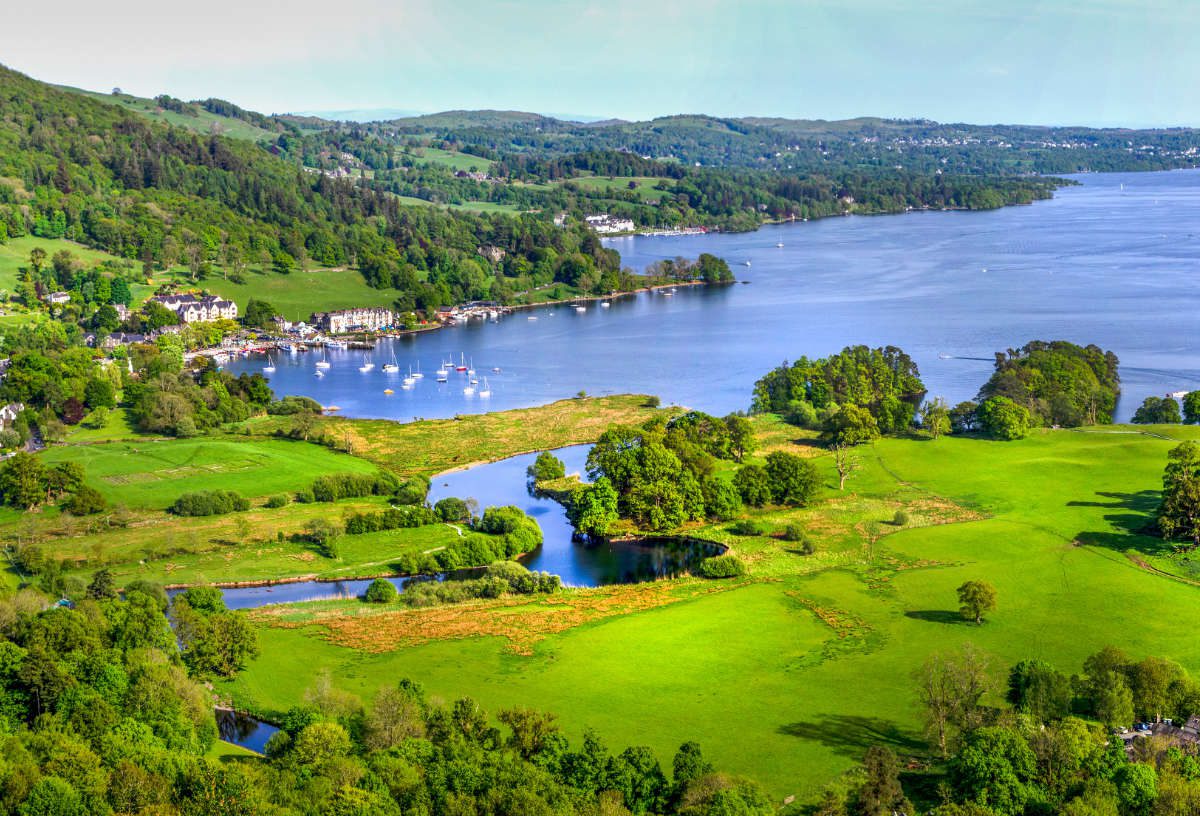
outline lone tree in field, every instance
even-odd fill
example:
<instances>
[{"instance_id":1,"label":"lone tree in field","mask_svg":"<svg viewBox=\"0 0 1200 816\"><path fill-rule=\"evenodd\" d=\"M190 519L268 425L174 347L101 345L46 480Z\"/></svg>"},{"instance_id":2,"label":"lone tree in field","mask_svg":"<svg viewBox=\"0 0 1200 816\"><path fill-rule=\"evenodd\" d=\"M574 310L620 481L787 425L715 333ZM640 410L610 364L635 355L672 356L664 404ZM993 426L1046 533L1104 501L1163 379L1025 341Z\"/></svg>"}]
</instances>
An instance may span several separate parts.
<instances>
[{"instance_id":1,"label":"lone tree in field","mask_svg":"<svg viewBox=\"0 0 1200 816\"><path fill-rule=\"evenodd\" d=\"M985 581L968 581L957 588L957 593L960 604L960 612L964 618L974 621L977 625L982 623L984 614L995 609L996 605L996 589Z\"/></svg>"},{"instance_id":2,"label":"lone tree in field","mask_svg":"<svg viewBox=\"0 0 1200 816\"><path fill-rule=\"evenodd\" d=\"M1190 440L1173 448L1168 454L1168 460L1163 477L1163 498L1157 514L1157 523L1164 539L1188 541L1193 547L1200 546L1200 446Z\"/></svg>"}]
</instances>

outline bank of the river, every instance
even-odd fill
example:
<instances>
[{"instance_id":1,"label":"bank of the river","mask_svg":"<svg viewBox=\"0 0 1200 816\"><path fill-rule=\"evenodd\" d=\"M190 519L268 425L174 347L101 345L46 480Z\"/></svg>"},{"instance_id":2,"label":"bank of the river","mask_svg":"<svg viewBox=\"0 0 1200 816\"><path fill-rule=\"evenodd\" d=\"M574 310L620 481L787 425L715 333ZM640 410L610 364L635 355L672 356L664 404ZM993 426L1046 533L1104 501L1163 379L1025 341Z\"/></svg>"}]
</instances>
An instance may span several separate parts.
<instances>
[{"instance_id":1,"label":"bank of the river","mask_svg":"<svg viewBox=\"0 0 1200 816\"><path fill-rule=\"evenodd\" d=\"M313 436L328 436L337 446L350 447L350 454L311 442L275 437L274 431L291 431L290 417L268 417L246 423L249 432L186 439L142 439L117 426L108 439L87 437L47 452L53 462L76 462L85 467L89 483L104 494L116 511L85 523L50 506L38 514L12 515L0 523L0 546L14 547L31 537L50 542L72 578L86 582L99 567L110 570L119 587L139 578L175 587L201 583L263 588L314 581L325 585L402 573L396 564L455 544L462 534L445 524L340 536L334 558L311 541L312 526L353 514L385 510L389 504L385 496L269 506L268 497L290 499L309 489L318 476L330 473L374 474L381 467L406 477L425 477L478 463L594 440L612 423L636 424L669 411L648 407L645 395L575 399L512 412L411 424L337 418L319 419ZM216 488L236 490L252 502L249 511L214 516L182 517L165 511L180 494ZM507 495L481 504L511 503ZM523 473L511 485L523 490Z\"/></svg>"},{"instance_id":2,"label":"bank of the river","mask_svg":"<svg viewBox=\"0 0 1200 816\"><path fill-rule=\"evenodd\" d=\"M1192 283L1200 274L1200 253L1194 225L1200 218L1200 171L1091 175L1034 205L985 211L916 211L899 218L843 217L764 227L753 233L719 233L693 236L605 238L605 245L621 252L623 264L639 270L657 260L707 252L725 258L746 286L684 287L672 297L649 291L580 313L565 307L545 307L532 322L517 315L495 323L475 321L453 331L383 342L375 352L376 372L360 374L361 354L332 354L335 368L317 379L308 360L282 360L270 380L277 391L305 394L352 415L409 421L414 417L442 417L542 404L583 391L596 394L639 391L720 414L747 408L754 380L787 358L822 356L854 343L901 346L918 364L930 394L955 402L972 398L990 374L994 353L1037 339L1065 339L1110 349L1120 356L1123 391L1117 418L1126 420L1146 396L1200 387L1200 293ZM490 398L467 395L459 374L440 385L427 380L406 392L377 370L395 352L399 365L429 372L440 360L465 355L490 382ZM231 371L258 371L258 361L239 361Z\"/></svg>"}]
</instances>

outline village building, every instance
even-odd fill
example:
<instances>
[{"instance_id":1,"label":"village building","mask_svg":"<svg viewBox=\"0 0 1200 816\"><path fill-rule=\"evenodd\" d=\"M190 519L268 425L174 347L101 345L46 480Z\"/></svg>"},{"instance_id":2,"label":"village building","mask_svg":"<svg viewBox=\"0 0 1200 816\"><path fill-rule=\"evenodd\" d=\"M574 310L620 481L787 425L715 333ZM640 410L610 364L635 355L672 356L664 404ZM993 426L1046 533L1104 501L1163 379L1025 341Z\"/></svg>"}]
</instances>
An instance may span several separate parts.
<instances>
[{"instance_id":1,"label":"village building","mask_svg":"<svg viewBox=\"0 0 1200 816\"><path fill-rule=\"evenodd\" d=\"M605 214L585 216L585 223L599 234L606 234L630 232L635 231L635 223L629 218L620 218Z\"/></svg>"},{"instance_id":2,"label":"village building","mask_svg":"<svg viewBox=\"0 0 1200 816\"><path fill-rule=\"evenodd\" d=\"M148 339L146 334L136 333L113 332L103 339L101 344L104 349L110 350L120 346L128 345L136 343L145 343Z\"/></svg>"},{"instance_id":3,"label":"village building","mask_svg":"<svg viewBox=\"0 0 1200 816\"><path fill-rule=\"evenodd\" d=\"M232 301L222 299L214 295L208 295L200 297L190 294L162 295L151 297L150 302L155 302L176 313L182 323L190 323L210 321L221 319L236 319L238 315L237 305Z\"/></svg>"},{"instance_id":4,"label":"village building","mask_svg":"<svg viewBox=\"0 0 1200 816\"><path fill-rule=\"evenodd\" d=\"M396 319L395 313L388 309L380 307L364 307L359 308L313 313L308 322L316 326L322 331L329 334L339 334L355 331L372 331L394 326Z\"/></svg>"},{"instance_id":5,"label":"village building","mask_svg":"<svg viewBox=\"0 0 1200 816\"><path fill-rule=\"evenodd\" d=\"M0 408L0 430L4 430L10 428L17 418L20 413L25 407L23 403L17 402L7 404Z\"/></svg>"},{"instance_id":6,"label":"village building","mask_svg":"<svg viewBox=\"0 0 1200 816\"><path fill-rule=\"evenodd\" d=\"M65 291L59 291L48 294L45 298L46 302L53 305L62 305L70 302L70 293Z\"/></svg>"}]
</instances>

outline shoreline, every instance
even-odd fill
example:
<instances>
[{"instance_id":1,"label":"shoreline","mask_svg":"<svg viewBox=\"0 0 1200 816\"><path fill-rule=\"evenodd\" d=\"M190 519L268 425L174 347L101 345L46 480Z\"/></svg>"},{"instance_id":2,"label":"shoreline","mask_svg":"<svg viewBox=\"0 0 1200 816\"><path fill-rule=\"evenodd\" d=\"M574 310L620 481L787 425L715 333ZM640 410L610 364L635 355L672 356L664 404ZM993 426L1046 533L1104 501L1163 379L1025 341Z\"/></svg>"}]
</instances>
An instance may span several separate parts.
<instances>
[{"instance_id":1,"label":"shoreline","mask_svg":"<svg viewBox=\"0 0 1200 816\"><path fill-rule=\"evenodd\" d=\"M735 280L725 283L709 284L702 280L688 280L684 281L649 285L632 290L601 295L581 295L577 297L533 303L516 304L506 307L514 311L575 304L588 302L609 301L664 289L684 287L726 285L740 282Z\"/></svg>"}]
</instances>

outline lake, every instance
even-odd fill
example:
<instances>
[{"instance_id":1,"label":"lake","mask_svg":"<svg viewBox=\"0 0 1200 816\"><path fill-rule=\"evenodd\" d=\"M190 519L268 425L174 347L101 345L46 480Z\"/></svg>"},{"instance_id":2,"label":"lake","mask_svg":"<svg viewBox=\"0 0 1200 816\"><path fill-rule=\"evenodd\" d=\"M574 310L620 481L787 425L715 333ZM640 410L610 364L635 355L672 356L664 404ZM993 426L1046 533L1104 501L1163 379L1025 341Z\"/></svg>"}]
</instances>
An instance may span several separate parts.
<instances>
[{"instance_id":1,"label":"lake","mask_svg":"<svg viewBox=\"0 0 1200 816\"><path fill-rule=\"evenodd\" d=\"M943 396L952 403L972 397L991 372L993 353L1036 339L1062 339L1099 345L1119 355L1124 390L1117 417L1127 419L1145 396L1200 387L1200 170L1079 176L1080 186L1061 189L1053 200L988 212L922 212L894 216L848 217L766 227L754 233L610 239L606 244L620 251L625 265L640 269L656 259L709 252L726 258L745 285L679 288L672 296L649 292L615 300L608 309L591 302L584 313L562 305L519 312L501 319L382 342L370 354L377 368L359 373L363 352L331 351L332 366L322 380L314 377L315 354L284 355L270 379L277 394L303 394L341 408L344 415L412 420L536 405L575 395L642 392L718 414L748 407L754 380L785 359L828 355L850 344L899 345L915 359L931 396ZM441 361L466 357L489 380L490 398L464 395L465 374L452 373L447 384L434 383L433 372ZM426 377L408 392L400 387L401 374L384 374L379 368L394 355L402 371L419 364ZM233 373L261 369L261 357L230 363Z\"/></svg>"}]
</instances>

